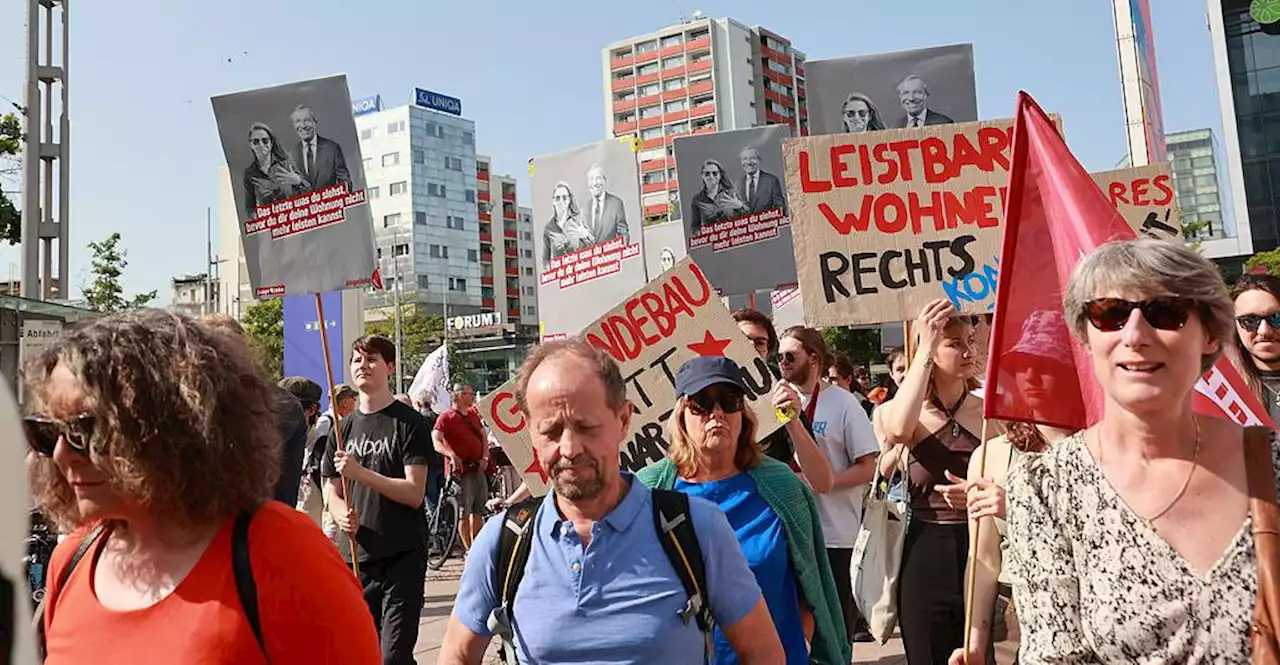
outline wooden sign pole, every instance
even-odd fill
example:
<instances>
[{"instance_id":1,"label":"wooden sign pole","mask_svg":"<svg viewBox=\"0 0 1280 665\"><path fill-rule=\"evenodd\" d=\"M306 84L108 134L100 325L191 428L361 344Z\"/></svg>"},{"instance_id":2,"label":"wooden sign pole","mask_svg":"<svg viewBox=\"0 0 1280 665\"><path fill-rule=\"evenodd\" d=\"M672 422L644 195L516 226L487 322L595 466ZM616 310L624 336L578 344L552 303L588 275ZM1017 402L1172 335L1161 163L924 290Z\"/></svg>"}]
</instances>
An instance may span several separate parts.
<instances>
[{"instance_id":1,"label":"wooden sign pole","mask_svg":"<svg viewBox=\"0 0 1280 665\"><path fill-rule=\"evenodd\" d=\"M971 645L971 630L975 618L974 595L976 583L976 572L978 545L984 520L980 519L975 523L967 557L965 601L966 605L964 631L964 652L966 665L981 665L985 656L981 657L977 663L971 663L968 656ZM988 428L988 420L984 418L982 424L981 440L982 450L979 461L978 478L984 477L988 450L986 443Z\"/></svg>"},{"instance_id":2,"label":"wooden sign pole","mask_svg":"<svg viewBox=\"0 0 1280 665\"><path fill-rule=\"evenodd\" d=\"M326 380L332 408L334 412L334 422L332 430L336 448L339 452L344 450L341 432L341 424L336 405L332 401L335 386L331 372L330 349L327 331L327 326L321 294L316 292L315 301L319 324ZM359 580L358 546L353 534L347 532L352 556L352 572ZM349 483L346 477L341 478L344 501L349 500Z\"/></svg>"}]
</instances>

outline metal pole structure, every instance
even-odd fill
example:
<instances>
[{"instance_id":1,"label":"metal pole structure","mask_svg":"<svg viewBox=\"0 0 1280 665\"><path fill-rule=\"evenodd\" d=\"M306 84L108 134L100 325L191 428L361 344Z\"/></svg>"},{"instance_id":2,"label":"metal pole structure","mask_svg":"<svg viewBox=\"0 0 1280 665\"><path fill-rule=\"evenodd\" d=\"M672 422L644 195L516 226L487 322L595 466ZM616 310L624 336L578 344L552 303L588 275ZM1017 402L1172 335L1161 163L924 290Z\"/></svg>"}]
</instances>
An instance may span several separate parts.
<instances>
[{"instance_id":1,"label":"metal pole structure","mask_svg":"<svg viewBox=\"0 0 1280 665\"><path fill-rule=\"evenodd\" d=\"M67 76L69 41L67 0L27 0L27 84L25 95L26 136L23 153L22 200L22 266L21 293L23 297L48 300L67 297L69 194L69 153L70 131ZM60 18L60 60L54 60L54 24ZM57 131L54 130L54 86L60 86ZM55 239L57 268L55 273Z\"/></svg>"},{"instance_id":2,"label":"metal pole structure","mask_svg":"<svg viewBox=\"0 0 1280 665\"><path fill-rule=\"evenodd\" d=\"M202 314L207 315L210 311L210 303L212 296L212 276L214 265L212 253L211 226L211 207L206 207L206 270L204 284L204 296L201 308Z\"/></svg>"},{"instance_id":3,"label":"metal pole structure","mask_svg":"<svg viewBox=\"0 0 1280 665\"><path fill-rule=\"evenodd\" d=\"M395 287L393 291L394 311L394 339L396 356L395 371L395 377L396 393L404 392L404 388L402 379L403 353L402 322L402 300L401 295L403 275L400 262L395 249L399 245L400 231L396 233L396 243L392 250L392 257L395 267Z\"/></svg>"}]
</instances>

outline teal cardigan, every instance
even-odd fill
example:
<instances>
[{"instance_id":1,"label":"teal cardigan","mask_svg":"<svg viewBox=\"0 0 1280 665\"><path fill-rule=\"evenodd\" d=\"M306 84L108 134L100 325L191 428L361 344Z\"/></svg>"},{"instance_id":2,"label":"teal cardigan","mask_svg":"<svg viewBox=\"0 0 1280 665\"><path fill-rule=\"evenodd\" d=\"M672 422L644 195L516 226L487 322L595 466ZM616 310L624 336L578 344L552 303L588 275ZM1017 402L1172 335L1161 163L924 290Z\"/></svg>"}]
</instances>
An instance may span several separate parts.
<instances>
[{"instance_id":1,"label":"teal cardigan","mask_svg":"<svg viewBox=\"0 0 1280 665\"><path fill-rule=\"evenodd\" d=\"M811 646L811 662L820 665L844 665L852 660L852 647L848 640L841 607L829 561L816 503L810 490L790 467L766 456L759 466L746 472L755 480L761 496L780 517L785 530L791 562L800 588L814 615L815 631ZM673 489L677 476L675 465L667 458L650 465L639 472L636 477L650 488Z\"/></svg>"}]
</instances>

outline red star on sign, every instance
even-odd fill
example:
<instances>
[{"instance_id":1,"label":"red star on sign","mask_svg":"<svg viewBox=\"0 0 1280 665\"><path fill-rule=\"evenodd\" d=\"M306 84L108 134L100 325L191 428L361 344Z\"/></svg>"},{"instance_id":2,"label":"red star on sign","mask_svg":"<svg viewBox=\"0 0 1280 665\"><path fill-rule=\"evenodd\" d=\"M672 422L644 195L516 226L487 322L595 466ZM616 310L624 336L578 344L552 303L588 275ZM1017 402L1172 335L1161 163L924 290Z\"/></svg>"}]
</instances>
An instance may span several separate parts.
<instances>
[{"instance_id":1,"label":"red star on sign","mask_svg":"<svg viewBox=\"0 0 1280 665\"><path fill-rule=\"evenodd\" d=\"M541 466L536 451L533 451L533 461L531 465L523 471L526 473L531 473L536 472L540 477L544 484L548 482L548 476Z\"/></svg>"},{"instance_id":2,"label":"red star on sign","mask_svg":"<svg viewBox=\"0 0 1280 665\"><path fill-rule=\"evenodd\" d=\"M731 342L730 339L719 340L708 330L706 332L702 341L687 345L687 348L701 356L724 356L724 351Z\"/></svg>"}]
</instances>

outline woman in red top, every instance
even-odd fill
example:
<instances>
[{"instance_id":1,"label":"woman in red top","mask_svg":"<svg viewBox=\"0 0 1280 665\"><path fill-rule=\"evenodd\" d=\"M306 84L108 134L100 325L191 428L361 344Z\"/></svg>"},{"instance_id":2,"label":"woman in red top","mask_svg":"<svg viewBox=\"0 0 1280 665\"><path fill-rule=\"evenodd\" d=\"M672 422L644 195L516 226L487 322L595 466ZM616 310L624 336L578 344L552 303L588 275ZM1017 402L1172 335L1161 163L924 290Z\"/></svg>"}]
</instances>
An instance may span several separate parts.
<instances>
[{"instance_id":1,"label":"woman in red top","mask_svg":"<svg viewBox=\"0 0 1280 665\"><path fill-rule=\"evenodd\" d=\"M27 367L29 410L25 423L33 456L30 467L35 495L46 515L72 534L54 553L43 617L49 665L92 662L96 665L155 662L208 665L278 663L380 663L378 638L360 588L329 541L306 515L267 498L279 473L280 439L274 423L275 392L241 338L157 309L102 317L74 329ZM246 596L232 565L233 540L243 544L253 582ZM231 535L239 514L247 525L247 540ZM66 575L74 552L84 543L83 556Z\"/></svg>"}]
</instances>

